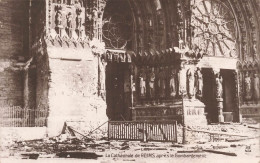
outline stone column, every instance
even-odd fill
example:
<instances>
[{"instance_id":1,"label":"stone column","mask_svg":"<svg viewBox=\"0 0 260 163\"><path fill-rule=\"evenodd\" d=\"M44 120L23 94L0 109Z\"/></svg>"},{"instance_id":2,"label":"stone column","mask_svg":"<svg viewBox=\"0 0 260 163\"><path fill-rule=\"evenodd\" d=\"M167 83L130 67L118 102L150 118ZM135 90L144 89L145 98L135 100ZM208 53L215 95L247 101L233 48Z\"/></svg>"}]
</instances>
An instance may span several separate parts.
<instances>
[{"instance_id":1,"label":"stone column","mask_svg":"<svg viewBox=\"0 0 260 163\"><path fill-rule=\"evenodd\" d=\"M220 71L219 69L217 70L213 70L215 75L215 92L217 105L218 113L218 122L224 122L223 109L223 84L222 86L223 82L223 79L221 75L220 76Z\"/></svg>"},{"instance_id":2,"label":"stone column","mask_svg":"<svg viewBox=\"0 0 260 163\"><path fill-rule=\"evenodd\" d=\"M178 75L178 79L179 77L178 82L178 89L179 93L177 93L183 97L185 97L187 95L187 91L186 80L187 80L186 73L185 62L186 64L185 60L182 60L180 65L180 69Z\"/></svg>"},{"instance_id":3,"label":"stone column","mask_svg":"<svg viewBox=\"0 0 260 163\"><path fill-rule=\"evenodd\" d=\"M99 70L98 71L99 74L98 83L99 81L98 86L99 87L98 92L99 96L101 96L105 102L106 98L106 86L105 88L106 82L105 84L106 76L106 66L107 64L104 58L100 56L98 58L98 66Z\"/></svg>"},{"instance_id":4,"label":"stone column","mask_svg":"<svg viewBox=\"0 0 260 163\"><path fill-rule=\"evenodd\" d=\"M181 60L179 73L178 74L178 93L180 97L181 95L182 103L182 115L183 131L183 136L182 143L185 144L187 143L186 138L186 129L185 112L184 99L187 95L187 91L186 80L187 80L186 71L187 71L185 67L186 61L187 60Z\"/></svg>"},{"instance_id":5,"label":"stone column","mask_svg":"<svg viewBox=\"0 0 260 163\"><path fill-rule=\"evenodd\" d=\"M241 122L242 118L242 115L240 114L239 107L239 78L238 73L237 71L233 71L233 75L235 82L235 97L234 102L235 100L235 106L233 110L233 114L234 112L233 116L235 121L237 122Z\"/></svg>"}]
</instances>

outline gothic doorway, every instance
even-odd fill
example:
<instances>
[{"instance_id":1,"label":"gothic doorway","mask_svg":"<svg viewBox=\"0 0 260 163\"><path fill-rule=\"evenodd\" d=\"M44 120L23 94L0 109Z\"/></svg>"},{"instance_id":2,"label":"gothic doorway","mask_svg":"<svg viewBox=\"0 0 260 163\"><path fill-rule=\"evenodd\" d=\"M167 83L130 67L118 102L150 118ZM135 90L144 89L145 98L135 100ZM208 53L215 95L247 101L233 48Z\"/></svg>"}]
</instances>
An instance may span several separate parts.
<instances>
[{"instance_id":1,"label":"gothic doorway","mask_svg":"<svg viewBox=\"0 0 260 163\"><path fill-rule=\"evenodd\" d=\"M235 79L234 70L220 69L220 74L222 78L223 96L223 110L224 122L233 122L236 117L238 113L236 110L236 105L235 101L236 95L236 86ZM215 123L219 122L218 117L219 112L218 111L216 97L216 85L215 76L212 69L210 68L204 68L202 69L203 79L203 96L202 101L205 105L205 111L207 114L207 119L209 123Z\"/></svg>"},{"instance_id":2,"label":"gothic doorway","mask_svg":"<svg viewBox=\"0 0 260 163\"><path fill-rule=\"evenodd\" d=\"M126 58L130 58L125 56L126 52L133 50L133 33L134 27L132 11L128 0L108 0L105 7L103 17L102 38L105 43L106 50L111 52L108 61L106 69L106 90L107 110L107 114L110 120L130 120L130 113L129 109L131 101L130 98L130 86L129 61L126 61Z\"/></svg>"}]
</instances>

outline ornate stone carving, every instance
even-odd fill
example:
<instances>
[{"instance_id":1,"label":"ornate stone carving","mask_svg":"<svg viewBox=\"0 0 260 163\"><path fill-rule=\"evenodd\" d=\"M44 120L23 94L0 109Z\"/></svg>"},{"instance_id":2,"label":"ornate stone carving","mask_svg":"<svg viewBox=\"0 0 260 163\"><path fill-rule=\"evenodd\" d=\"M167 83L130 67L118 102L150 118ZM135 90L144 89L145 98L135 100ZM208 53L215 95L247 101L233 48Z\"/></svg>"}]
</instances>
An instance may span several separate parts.
<instances>
[{"instance_id":1,"label":"ornate stone carving","mask_svg":"<svg viewBox=\"0 0 260 163\"><path fill-rule=\"evenodd\" d=\"M246 72L244 80L245 82L244 88L245 92L245 99L247 100L251 100L252 96L251 89L251 83L252 85L251 77L250 77L248 72Z\"/></svg>"},{"instance_id":2,"label":"ornate stone carving","mask_svg":"<svg viewBox=\"0 0 260 163\"><path fill-rule=\"evenodd\" d=\"M140 91L140 96L141 98L145 98L146 96L146 75L143 68L142 70L141 68L141 71L139 77L139 85L140 83L139 87Z\"/></svg>"},{"instance_id":3,"label":"ornate stone carving","mask_svg":"<svg viewBox=\"0 0 260 163\"><path fill-rule=\"evenodd\" d=\"M259 100L260 98L260 92L259 94L260 88L259 77L257 73L254 74L253 83L253 96L255 100Z\"/></svg>"},{"instance_id":4,"label":"ornate stone carving","mask_svg":"<svg viewBox=\"0 0 260 163\"><path fill-rule=\"evenodd\" d=\"M55 23L56 27L55 28L57 33L61 35L61 30L63 29L62 20L62 7L60 6L55 6L56 13L55 16Z\"/></svg>"},{"instance_id":5,"label":"ornate stone carving","mask_svg":"<svg viewBox=\"0 0 260 163\"><path fill-rule=\"evenodd\" d=\"M188 87L187 91L188 93L188 95L191 99L194 95L194 74L193 70L189 69L187 72L187 83Z\"/></svg>"},{"instance_id":6,"label":"ornate stone carving","mask_svg":"<svg viewBox=\"0 0 260 163\"><path fill-rule=\"evenodd\" d=\"M83 32L82 22L83 18L82 17L82 10L81 9L77 9L76 12L77 16L76 17L76 30L79 37L82 37L82 30Z\"/></svg>"},{"instance_id":7,"label":"ornate stone carving","mask_svg":"<svg viewBox=\"0 0 260 163\"><path fill-rule=\"evenodd\" d=\"M158 77L158 87L159 91L157 92L159 92L159 96L160 98L164 98L166 94L166 89L165 91L166 87L166 76L163 68L161 67L160 66L160 71Z\"/></svg>"},{"instance_id":8,"label":"ornate stone carving","mask_svg":"<svg viewBox=\"0 0 260 163\"><path fill-rule=\"evenodd\" d=\"M80 5L78 6L83 7L83 0L53 0L53 3L55 3L68 5L72 6L70 5Z\"/></svg>"},{"instance_id":9,"label":"ornate stone carving","mask_svg":"<svg viewBox=\"0 0 260 163\"><path fill-rule=\"evenodd\" d=\"M66 15L67 23L67 33L69 37L72 37L72 13L70 12Z\"/></svg>"},{"instance_id":10,"label":"ornate stone carving","mask_svg":"<svg viewBox=\"0 0 260 163\"><path fill-rule=\"evenodd\" d=\"M236 57L236 51L235 47L237 35L236 30L236 25L234 16L228 4L225 4L225 2L212 1L208 0L201 0L199 1L191 1L196 3L192 6L191 26L194 28L193 33L193 43L203 49L209 55L217 56Z\"/></svg>"},{"instance_id":11,"label":"ornate stone carving","mask_svg":"<svg viewBox=\"0 0 260 163\"><path fill-rule=\"evenodd\" d=\"M149 96L150 98L154 98L155 94L155 77L154 68L151 68L151 71L149 75L148 76L148 87L149 85L148 90Z\"/></svg>"},{"instance_id":12,"label":"ornate stone carving","mask_svg":"<svg viewBox=\"0 0 260 163\"><path fill-rule=\"evenodd\" d=\"M215 78L216 82L216 98L223 98L223 87L222 82L223 84L223 79L219 72L217 73L216 74L216 80Z\"/></svg>"},{"instance_id":13,"label":"ornate stone carving","mask_svg":"<svg viewBox=\"0 0 260 163\"><path fill-rule=\"evenodd\" d=\"M195 81L196 91L196 95L198 98L202 98L203 94L202 95L203 91L202 93L203 89L203 78L201 72L202 71L198 68L195 74Z\"/></svg>"},{"instance_id":14,"label":"ornate stone carving","mask_svg":"<svg viewBox=\"0 0 260 163\"><path fill-rule=\"evenodd\" d=\"M171 97L175 97L177 94L177 87L176 74L174 70L172 68L170 76L170 95Z\"/></svg>"},{"instance_id":15,"label":"ornate stone carving","mask_svg":"<svg viewBox=\"0 0 260 163\"><path fill-rule=\"evenodd\" d=\"M184 29L185 31L184 27L184 23L185 17L184 6L183 2L184 3L182 0L178 0L177 7L177 11L178 15L177 16L178 20L177 29L179 44L179 48L183 49L185 42L184 43L185 40L184 32L185 34Z\"/></svg>"}]
</instances>

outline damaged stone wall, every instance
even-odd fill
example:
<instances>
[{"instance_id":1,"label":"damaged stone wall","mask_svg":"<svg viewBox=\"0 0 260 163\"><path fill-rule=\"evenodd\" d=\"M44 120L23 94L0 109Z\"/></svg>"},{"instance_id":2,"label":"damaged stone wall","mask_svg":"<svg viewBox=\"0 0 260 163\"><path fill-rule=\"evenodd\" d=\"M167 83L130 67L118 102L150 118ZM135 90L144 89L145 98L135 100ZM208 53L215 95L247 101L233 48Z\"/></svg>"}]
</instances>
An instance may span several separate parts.
<instances>
[{"instance_id":1,"label":"damaged stone wall","mask_svg":"<svg viewBox=\"0 0 260 163\"><path fill-rule=\"evenodd\" d=\"M28 48L27 44L28 36L27 37L28 31L28 17L28 12L27 14L28 8L28 1L6 0L1 0L0 3L0 53L0 81L1 85L0 86L0 105L16 105L23 106L23 71L16 67L25 60L27 54Z\"/></svg>"},{"instance_id":2,"label":"damaged stone wall","mask_svg":"<svg viewBox=\"0 0 260 163\"><path fill-rule=\"evenodd\" d=\"M0 72L0 84L1 82L0 89L0 106L22 106L23 104L23 73L19 71L5 70Z\"/></svg>"},{"instance_id":3,"label":"damaged stone wall","mask_svg":"<svg viewBox=\"0 0 260 163\"><path fill-rule=\"evenodd\" d=\"M49 63L50 76L48 96L49 106L48 129L48 135L56 135L60 133L65 121L85 121L85 128L80 130L89 131L94 129L106 121L106 103L102 98L98 96L98 57L93 56L92 52L86 49L77 49L79 50L71 49L64 49L56 47L48 47ZM69 58L58 58L59 54L62 54L66 52L66 56L70 55L75 57ZM84 55L89 57L86 59L74 59L80 56L79 55L84 50Z\"/></svg>"},{"instance_id":4,"label":"damaged stone wall","mask_svg":"<svg viewBox=\"0 0 260 163\"><path fill-rule=\"evenodd\" d=\"M37 58L37 70L36 68L37 75L36 80L37 84L36 89L36 108L39 109L47 109L49 108L48 103L48 92L49 84L48 86L49 78L49 72L48 59L46 55L42 56Z\"/></svg>"}]
</instances>

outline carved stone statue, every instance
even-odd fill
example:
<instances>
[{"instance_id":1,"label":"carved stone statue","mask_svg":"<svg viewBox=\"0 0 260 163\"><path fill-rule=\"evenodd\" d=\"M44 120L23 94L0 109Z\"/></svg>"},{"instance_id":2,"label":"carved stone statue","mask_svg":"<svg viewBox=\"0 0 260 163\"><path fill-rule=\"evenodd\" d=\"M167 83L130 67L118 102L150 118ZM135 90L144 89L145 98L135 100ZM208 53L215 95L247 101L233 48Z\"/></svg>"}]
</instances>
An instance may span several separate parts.
<instances>
[{"instance_id":1,"label":"carved stone statue","mask_svg":"<svg viewBox=\"0 0 260 163\"><path fill-rule=\"evenodd\" d=\"M55 16L55 23L58 35L59 34L61 34L61 29L63 28L62 23L62 14L61 9L58 9Z\"/></svg>"},{"instance_id":2,"label":"carved stone statue","mask_svg":"<svg viewBox=\"0 0 260 163\"><path fill-rule=\"evenodd\" d=\"M152 67L151 72L148 77L150 78L148 78L148 82L149 90L148 88L149 92L147 93L149 93L149 97L152 98L155 96L155 85L154 87L155 82L155 78L154 67L153 69Z\"/></svg>"},{"instance_id":3,"label":"carved stone statue","mask_svg":"<svg viewBox=\"0 0 260 163\"><path fill-rule=\"evenodd\" d=\"M260 92L259 94L260 88L259 78L258 74L254 74L254 77L253 82L254 80L253 86L254 94L253 95L255 100L259 100L260 98Z\"/></svg>"},{"instance_id":4,"label":"carved stone statue","mask_svg":"<svg viewBox=\"0 0 260 163\"><path fill-rule=\"evenodd\" d=\"M170 76L170 95L171 97L175 97L177 92L176 87L176 75L174 70L172 70Z\"/></svg>"},{"instance_id":5,"label":"carved stone statue","mask_svg":"<svg viewBox=\"0 0 260 163\"><path fill-rule=\"evenodd\" d=\"M201 72L200 68L199 70L198 68L195 75L195 79L196 93L197 97L201 98L202 97L203 85L203 78Z\"/></svg>"},{"instance_id":6,"label":"carved stone statue","mask_svg":"<svg viewBox=\"0 0 260 163\"><path fill-rule=\"evenodd\" d=\"M223 88L222 84L223 80L220 74L218 72L216 75L216 94L217 98L223 98Z\"/></svg>"},{"instance_id":7,"label":"carved stone statue","mask_svg":"<svg viewBox=\"0 0 260 163\"><path fill-rule=\"evenodd\" d=\"M81 15L82 11L81 9L77 9L76 24L76 29L78 32L78 36L81 37L82 35L82 29L83 31L82 26L82 21L83 17L82 19L82 13Z\"/></svg>"},{"instance_id":8,"label":"carved stone statue","mask_svg":"<svg viewBox=\"0 0 260 163\"><path fill-rule=\"evenodd\" d=\"M140 97L144 98L145 96L146 98L146 74L144 73L144 69L141 69L141 72L139 76L140 86Z\"/></svg>"},{"instance_id":9,"label":"carved stone statue","mask_svg":"<svg viewBox=\"0 0 260 163\"><path fill-rule=\"evenodd\" d=\"M252 96L251 89L251 79L248 73L249 72L246 72L245 77L244 81L245 79L245 98L246 100L250 100Z\"/></svg>"},{"instance_id":10,"label":"carved stone statue","mask_svg":"<svg viewBox=\"0 0 260 163\"><path fill-rule=\"evenodd\" d=\"M159 95L160 98L164 98L166 94L165 92L166 86L166 78L165 73L162 67L161 66L160 71L158 77L158 81Z\"/></svg>"},{"instance_id":11,"label":"carved stone statue","mask_svg":"<svg viewBox=\"0 0 260 163\"><path fill-rule=\"evenodd\" d=\"M194 73L190 68L187 72L188 87L188 90L187 91L190 98L194 96Z\"/></svg>"},{"instance_id":12,"label":"carved stone statue","mask_svg":"<svg viewBox=\"0 0 260 163\"><path fill-rule=\"evenodd\" d=\"M71 12L69 12L66 17L67 21L67 28L68 36L71 37L72 35L72 16Z\"/></svg>"}]
</instances>

